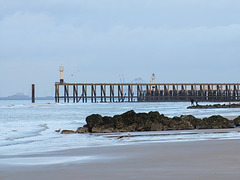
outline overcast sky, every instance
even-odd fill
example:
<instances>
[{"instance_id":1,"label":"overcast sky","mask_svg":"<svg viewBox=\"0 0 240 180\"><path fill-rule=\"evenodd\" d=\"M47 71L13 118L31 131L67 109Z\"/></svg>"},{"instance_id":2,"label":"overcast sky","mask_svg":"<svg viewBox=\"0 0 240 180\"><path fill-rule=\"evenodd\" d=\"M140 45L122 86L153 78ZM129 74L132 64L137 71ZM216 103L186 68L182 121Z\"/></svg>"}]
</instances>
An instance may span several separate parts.
<instances>
[{"instance_id":1,"label":"overcast sky","mask_svg":"<svg viewBox=\"0 0 240 180\"><path fill-rule=\"evenodd\" d=\"M124 76L126 82L131 81L135 78L142 78L149 82L152 73L156 73L156 82L239 82L240 54L240 1L236 0L42 0L38 1L26 0L0 0L0 97L14 94L20 92L30 95L32 83L36 83L36 96L54 95L54 83L59 80L59 65L64 65L64 81L69 82L120 82L119 74Z\"/></svg>"}]
</instances>

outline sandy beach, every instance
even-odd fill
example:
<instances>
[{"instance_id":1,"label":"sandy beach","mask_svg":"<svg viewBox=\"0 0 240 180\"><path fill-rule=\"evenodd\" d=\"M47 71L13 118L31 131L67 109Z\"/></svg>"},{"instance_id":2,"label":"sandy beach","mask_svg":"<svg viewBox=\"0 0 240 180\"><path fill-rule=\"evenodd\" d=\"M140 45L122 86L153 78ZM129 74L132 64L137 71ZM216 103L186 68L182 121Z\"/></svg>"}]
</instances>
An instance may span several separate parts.
<instances>
[{"instance_id":1,"label":"sandy beach","mask_svg":"<svg viewBox=\"0 0 240 180\"><path fill-rule=\"evenodd\" d=\"M213 180L224 180L229 179L234 180L238 180L240 175L239 167L240 163L239 148L240 150L240 140L209 140L205 141L168 143L148 143L127 145L100 147L91 147L52 152L18 156L0 156L0 180L29 180L33 179L37 180L48 179L54 180L75 179L85 179L89 180L100 179L147 179L176 180L200 180L204 179Z\"/></svg>"}]
</instances>

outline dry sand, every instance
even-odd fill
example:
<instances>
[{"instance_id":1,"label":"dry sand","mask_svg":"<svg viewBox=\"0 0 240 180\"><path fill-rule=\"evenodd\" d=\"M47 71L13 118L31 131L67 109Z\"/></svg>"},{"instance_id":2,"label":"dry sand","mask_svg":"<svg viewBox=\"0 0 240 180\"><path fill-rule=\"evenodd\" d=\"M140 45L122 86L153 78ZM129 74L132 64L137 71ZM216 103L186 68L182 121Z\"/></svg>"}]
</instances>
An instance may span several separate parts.
<instances>
[{"instance_id":1,"label":"dry sand","mask_svg":"<svg viewBox=\"0 0 240 180\"><path fill-rule=\"evenodd\" d=\"M14 163L19 162L24 163L17 165L0 165L0 180L49 180L63 180L82 179L93 180L132 179L144 179L179 180L228 180L226 179L236 180L240 180L240 157L239 153L240 147L240 140L209 140L207 141L168 143L160 143L127 145L106 147L92 147L53 152L48 153L24 156L8 157L4 157L0 156L0 161L10 157ZM48 164L44 164L44 159L49 159ZM60 162L67 159L70 160L67 162Z\"/></svg>"}]
</instances>

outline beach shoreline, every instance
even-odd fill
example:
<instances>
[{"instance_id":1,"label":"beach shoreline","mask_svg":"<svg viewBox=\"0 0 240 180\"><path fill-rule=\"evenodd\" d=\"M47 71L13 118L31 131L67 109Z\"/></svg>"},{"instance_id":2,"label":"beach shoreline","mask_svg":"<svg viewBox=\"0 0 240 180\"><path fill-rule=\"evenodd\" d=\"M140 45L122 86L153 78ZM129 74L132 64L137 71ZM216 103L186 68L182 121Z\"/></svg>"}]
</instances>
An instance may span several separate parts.
<instances>
[{"instance_id":1,"label":"beach shoreline","mask_svg":"<svg viewBox=\"0 0 240 180\"><path fill-rule=\"evenodd\" d=\"M61 179L132 179L161 179L168 180L173 179L177 180L204 179L215 180L228 179L235 180L239 179L240 174L239 170L240 158L238 155L240 147L240 140L229 139L227 140L210 140L186 142L142 143L96 147L88 147L49 152L34 154L10 156L0 156L1 163L0 166L0 179L5 180L52 179L50 180ZM227 132L235 130L239 131L240 129L223 129L222 132ZM206 132L214 132L218 130L200 130ZM8 164L3 164L3 159L7 159ZM44 159L48 161L45 165Z\"/></svg>"}]
</instances>

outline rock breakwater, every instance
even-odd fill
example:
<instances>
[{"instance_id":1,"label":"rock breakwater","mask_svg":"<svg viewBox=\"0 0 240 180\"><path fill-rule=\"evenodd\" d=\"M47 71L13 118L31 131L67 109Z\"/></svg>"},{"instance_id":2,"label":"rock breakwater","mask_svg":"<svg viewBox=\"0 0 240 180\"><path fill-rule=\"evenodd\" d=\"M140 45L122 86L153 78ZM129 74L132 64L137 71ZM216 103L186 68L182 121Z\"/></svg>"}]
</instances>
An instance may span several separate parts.
<instances>
[{"instance_id":1,"label":"rock breakwater","mask_svg":"<svg viewBox=\"0 0 240 180\"><path fill-rule=\"evenodd\" d=\"M117 132L121 132L144 131L153 131L174 130L181 130L204 129L216 129L229 128L233 128L240 125L240 116L233 120L229 120L221 116L217 115L206 118L200 119L195 117L191 115L183 115L179 117L175 117L171 118L164 115L156 111L147 113L137 113L132 110L124 113L120 115L116 115L112 117L108 116L102 116L98 114L93 114L87 117L86 120L87 124L82 127L80 127L75 131L62 130L61 134L70 133L96 133Z\"/></svg>"},{"instance_id":2,"label":"rock breakwater","mask_svg":"<svg viewBox=\"0 0 240 180\"><path fill-rule=\"evenodd\" d=\"M206 109L221 108L240 108L240 104L214 104L212 105L200 105L192 106L188 106L187 109Z\"/></svg>"}]
</instances>

